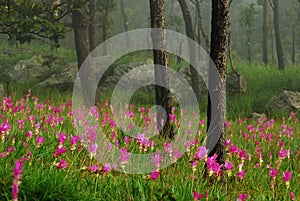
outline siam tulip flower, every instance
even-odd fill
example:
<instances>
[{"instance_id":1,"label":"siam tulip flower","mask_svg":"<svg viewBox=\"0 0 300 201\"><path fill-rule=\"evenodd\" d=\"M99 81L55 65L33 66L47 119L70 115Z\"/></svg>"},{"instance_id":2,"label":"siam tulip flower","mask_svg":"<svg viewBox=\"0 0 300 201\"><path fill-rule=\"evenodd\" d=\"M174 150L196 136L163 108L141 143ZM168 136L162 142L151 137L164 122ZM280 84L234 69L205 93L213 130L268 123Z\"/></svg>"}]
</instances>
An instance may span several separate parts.
<instances>
[{"instance_id":1,"label":"siam tulip flower","mask_svg":"<svg viewBox=\"0 0 300 201\"><path fill-rule=\"evenodd\" d=\"M61 159L57 165L56 165L58 169L66 169L68 166L68 164L65 160Z\"/></svg>"},{"instance_id":2,"label":"siam tulip flower","mask_svg":"<svg viewBox=\"0 0 300 201\"><path fill-rule=\"evenodd\" d=\"M191 162L192 170L194 172L197 170L196 167L198 163L198 160L194 160L196 161Z\"/></svg>"},{"instance_id":3,"label":"siam tulip flower","mask_svg":"<svg viewBox=\"0 0 300 201\"><path fill-rule=\"evenodd\" d=\"M41 136L39 138L37 135L36 139L37 145L36 147L40 147L46 139Z\"/></svg>"},{"instance_id":4,"label":"siam tulip flower","mask_svg":"<svg viewBox=\"0 0 300 201\"><path fill-rule=\"evenodd\" d=\"M276 168L272 168L272 170L271 168L269 173L271 178L275 180L277 175L278 175L279 172L278 171Z\"/></svg>"},{"instance_id":5,"label":"siam tulip flower","mask_svg":"<svg viewBox=\"0 0 300 201\"><path fill-rule=\"evenodd\" d=\"M197 191L194 191L193 194L194 200L199 201L204 197L205 197L205 194L201 193L200 195Z\"/></svg>"},{"instance_id":6,"label":"siam tulip flower","mask_svg":"<svg viewBox=\"0 0 300 201\"><path fill-rule=\"evenodd\" d=\"M233 143L230 149L230 153L233 154L237 152L238 150L237 145L236 147Z\"/></svg>"},{"instance_id":7,"label":"siam tulip flower","mask_svg":"<svg viewBox=\"0 0 300 201\"><path fill-rule=\"evenodd\" d=\"M65 131L64 133L63 131L60 135L58 142L60 144L57 146L62 147L63 146L67 138Z\"/></svg>"},{"instance_id":8,"label":"siam tulip flower","mask_svg":"<svg viewBox=\"0 0 300 201\"><path fill-rule=\"evenodd\" d=\"M15 182L13 182L12 189L12 201L17 201L18 199L19 188L19 184Z\"/></svg>"},{"instance_id":9,"label":"siam tulip flower","mask_svg":"<svg viewBox=\"0 0 300 201\"><path fill-rule=\"evenodd\" d=\"M200 146L197 151L197 152L194 156L196 160L203 159L205 159L207 157L208 151L205 146Z\"/></svg>"},{"instance_id":10,"label":"siam tulip flower","mask_svg":"<svg viewBox=\"0 0 300 201\"><path fill-rule=\"evenodd\" d=\"M290 192L290 200L294 201L294 197L295 197L293 192Z\"/></svg>"},{"instance_id":11,"label":"siam tulip flower","mask_svg":"<svg viewBox=\"0 0 300 201\"><path fill-rule=\"evenodd\" d=\"M1 153L0 154L0 158L7 158L5 157L9 156L10 152L3 152Z\"/></svg>"},{"instance_id":12,"label":"siam tulip flower","mask_svg":"<svg viewBox=\"0 0 300 201\"><path fill-rule=\"evenodd\" d=\"M163 145L165 149L166 153L167 153L171 155L173 151L172 148L172 143L164 143Z\"/></svg>"},{"instance_id":13,"label":"siam tulip flower","mask_svg":"<svg viewBox=\"0 0 300 201\"><path fill-rule=\"evenodd\" d=\"M74 136L73 138L72 134L70 140L71 150L75 150L75 148L77 143L80 139L80 137L78 136Z\"/></svg>"},{"instance_id":14,"label":"siam tulip flower","mask_svg":"<svg viewBox=\"0 0 300 201\"><path fill-rule=\"evenodd\" d=\"M101 168L103 169L103 174L107 174L108 172L112 170L111 164L109 163L108 163L104 164L105 165Z\"/></svg>"},{"instance_id":15,"label":"siam tulip flower","mask_svg":"<svg viewBox=\"0 0 300 201\"><path fill-rule=\"evenodd\" d=\"M152 158L153 162L152 165L153 163L153 165L156 169L157 171L160 167L160 163L162 159L160 155L160 149L155 155L149 156Z\"/></svg>"},{"instance_id":16,"label":"siam tulip flower","mask_svg":"<svg viewBox=\"0 0 300 201\"><path fill-rule=\"evenodd\" d=\"M290 182L289 182L291 178L292 172L291 172L287 170L287 171L283 173L283 178L285 183L287 187L288 189L290 185Z\"/></svg>"},{"instance_id":17,"label":"siam tulip flower","mask_svg":"<svg viewBox=\"0 0 300 201\"><path fill-rule=\"evenodd\" d=\"M176 161L184 154L180 153L176 148L173 153L173 157L175 160Z\"/></svg>"},{"instance_id":18,"label":"siam tulip flower","mask_svg":"<svg viewBox=\"0 0 300 201\"><path fill-rule=\"evenodd\" d=\"M98 169L99 168L97 164L96 164L92 166L91 165L90 170L92 172L96 172Z\"/></svg>"},{"instance_id":19,"label":"siam tulip flower","mask_svg":"<svg viewBox=\"0 0 300 201\"><path fill-rule=\"evenodd\" d=\"M14 151L15 151L17 150L13 147L8 147L7 151L10 153Z\"/></svg>"},{"instance_id":20,"label":"siam tulip flower","mask_svg":"<svg viewBox=\"0 0 300 201\"><path fill-rule=\"evenodd\" d=\"M55 158L59 157L57 156L63 156L61 155L68 151L66 149L65 147L60 147L62 148L57 148L53 154L52 156Z\"/></svg>"},{"instance_id":21,"label":"siam tulip flower","mask_svg":"<svg viewBox=\"0 0 300 201\"><path fill-rule=\"evenodd\" d=\"M245 175L245 171L243 170L242 170L238 172L237 176L242 180L243 180Z\"/></svg>"},{"instance_id":22,"label":"siam tulip flower","mask_svg":"<svg viewBox=\"0 0 300 201\"><path fill-rule=\"evenodd\" d=\"M150 179L153 180L157 180L160 174L160 172L158 171L153 170L150 176Z\"/></svg>"},{"instance_id":23,"label":"siam tulip flower","mask_svg":"<svg viewBox=\"0 0 300 201\"><path fill-rule=\"evenodd\" d=\"M96 155L98 148L98 144L95 143L93 144L92 145L88 147L88 152L90 153L90 157L92 158Z\"/></svg>"},{"instance_id":24,"label":"siam tulip flower","mask_svg":"<svg viewBox=\"0 0 300 201\"><path fill-rule=\"evenodd\" d=\"M239 198L237 198L237 201L245 201L247 199L249 195L247 194L239 194Z\"/></svg>"},{"instance_id":25,"label":"siam tulip flower","mask_svg":"<svg viewBox=\"0 0 300 201\"><path fill-rule=\"evenodd\" d=\"M23 171L22 169L23 167L24 161L20 160L19 162L19 160L15 160L15 168L13 168L13 174L14 180L20 181L19 180L21 179Z\"/></svg>"},{"instance_id":26,"label":"siam tulip flower","mask_svg":"<svg viewBox=\"0 0 300 201\"><path fill-rule=\"evenodd\" d=\"M121 151L120 155L119 160L121 164L122 165L123 165L128 162L130 155L129 151L128 153L125 147L124 146L121 150Z\"/></svg>"},{"instance_id":27,"label":"siam tulip flower","mask_svg":"<svg viewBox=\"0 0 300 201\"><path fill-rule=\"evenodd\" d=\"M226 129L228 129L231 125L231 123L229 122L224 122L225 128Z\"/></svg>"},{"instance_id":28,"label":"siam tulip flower","mask_svg":"<svg viewBox=\"0 0 300 201\"><path fill-rule=\"evenodd\" d=\"M290 156L290 150L279 150L278 154L278 158L282 160L286 158L286 157L289 158Z\"/></svg>"}]
</instances>

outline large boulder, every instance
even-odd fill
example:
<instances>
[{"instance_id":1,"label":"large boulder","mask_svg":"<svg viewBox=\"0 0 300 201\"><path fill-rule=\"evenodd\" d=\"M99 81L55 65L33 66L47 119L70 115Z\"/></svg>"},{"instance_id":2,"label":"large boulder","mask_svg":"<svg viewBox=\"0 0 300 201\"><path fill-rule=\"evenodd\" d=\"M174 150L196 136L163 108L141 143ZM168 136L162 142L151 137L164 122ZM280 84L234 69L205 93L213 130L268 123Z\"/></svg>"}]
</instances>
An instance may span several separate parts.
<instances>
[{"instance_id":1,"label":"large boulder","mask_svg":"<svg viewBox=\"0 0 300 201\"><path fill-rule=\"evenodd\" d=\"M74 84L74 81L76 77L78 71L78 67L76 61L75 63L71 63L67 64L64 68L59 69L58 71L53 74L48 78L40 82L39 83L38 85L42 87L53 88L59 88L57 89L63 90L72 89Z\"/></svg>"},{"instance_id":2,"label":"large boulder","mask_svg":"<svg viewBox=\"0 0 300 201\"><path fill-rule=\"evenodd\" d=\"M40 82L44 80L55 72L63 66L66 65L66 61L62 58L49 55L36 55L32 57L32 58L24 60L19 61L14 67L6 69L4 72L4 76L9 80L6 81L15 81L20 83L31 82Z\"/></svg>"},{"instance_id":3,"label":"large boulder","mask_svg":"<svg viewBox=\"0 0 300 201\"><path fill-rule=\"evenodd\" d=\"M279 111L285 111L289 112L294 111L300 111L300 92L294 91L284 91L277 97L273 97L269 102L269 107L272 112Z\"/></svg>"}]
</instances>

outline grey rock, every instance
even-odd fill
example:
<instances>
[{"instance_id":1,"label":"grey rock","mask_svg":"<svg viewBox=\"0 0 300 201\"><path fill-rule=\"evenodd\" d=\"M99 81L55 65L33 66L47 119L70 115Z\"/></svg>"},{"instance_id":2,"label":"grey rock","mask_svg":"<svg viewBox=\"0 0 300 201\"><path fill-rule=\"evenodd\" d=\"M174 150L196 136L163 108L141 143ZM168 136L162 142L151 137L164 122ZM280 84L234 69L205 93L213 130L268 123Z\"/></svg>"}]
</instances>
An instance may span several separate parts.
<instances>
[{"instance_id":1,"label":"grey rock","mask_svg":"<svg viewBox=\"0 0 300 201\"><path fill-rule=\"evenodd\" d=\"M296 91L284 91L277 97L273 97L269 102L269 107L272 112L279 111L284 111L288 112L295 111L300 111L300 92Z\"/></svg>"},{"instance_id":2,"label":"grey rock","mask_svg":"<svg viewBox=\"0 0 300 201\"><path fill-rule=\"evenodd\" d=\"M26 60L22 60L17 63L13 68L6 69L4 72L4 77L5 75L9 82L10 81L12 80L20 83L31 82L40 82L51 75L52 74L66 64L65 60L63 58L46 55L36 55L31 58Z\"/></svg>"},{"instance_id":3,"label":"grey rock","mask_svg":"<svg viewBox=\"0 0 300 201\"><path fill-rule=\"evenodd\" d=\"M74 81L76 77L78 70L77 64L76 62L74 63L70 63L66 65L66 67L60 69L49 77L41 82L38 83L38 85L42 87L53 88L53 87L62 90L72 89L74 84Z\"/></svg>"}]
</instances>

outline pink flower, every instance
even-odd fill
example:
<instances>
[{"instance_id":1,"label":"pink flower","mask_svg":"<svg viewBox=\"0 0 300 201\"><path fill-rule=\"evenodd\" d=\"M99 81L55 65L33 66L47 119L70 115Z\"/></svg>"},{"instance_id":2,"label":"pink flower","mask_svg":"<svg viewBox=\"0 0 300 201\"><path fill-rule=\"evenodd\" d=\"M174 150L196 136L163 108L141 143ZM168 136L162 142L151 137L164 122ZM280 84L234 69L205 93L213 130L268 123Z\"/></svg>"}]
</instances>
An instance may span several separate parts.
<instances>
[{"instance_id":1,"label":"pink flower","mask_svg":"<svg viewBox=\"0 0 300 201\"><path fill-rule=\"evenodd\" d=\"M283 159L290 156L290 150L279 150L278 155L279 158L282 159Z\"/></svg>"},{"instance_id":2,"label":"pink flower","mask_svg":"<svg viewBox=\"0 0 300 201\"><path fill-rule=\"evenodd\" d=\"M226 170L231 170L233 165L233 162L230 162L230 163L226 161L225 160L225 165L224 166Z\"/></svg>"},{"instance_id":3,"label":"pink flower","mask_svg":"<svg viewBox=\"0 0 300 201\"><path fill-rule=\"evenodd\" d=\"M205 194L202 193L200 194L196 191L193 192L194 200L199 201L204 197L205 197Z\"/></svg>"},{"instance_id":4,"label":"pink flower","mask_svg":"<svg viewBox=\"0 0 300 201\"><path fill-rule=\"evenodd\" d=\"M66 169L68 166L68 164L65 160L61 159L57 165L56 165L58 169Z\"/></svg>"},{"instance_id":5,"label":"pink flower","mask_svg":"<svg viewBox=\"0 0 300 201\"><path fill-rule=\"evenodd\" d=\"M160 174L160 172L153 170L150 176L150 179L155 180L157 180Z\"/></svg>"},{"instance_id":6,"label":"pink flower","mask_svg":"<svg viewBox=\"0 0 300 201\"><path fill-rule=\"evenodd\" d=\"M103 174L107 174L108 172L112 170L111 164L110 163L106 163L105 165L104 163L103 170Z\"/></svg>"},{"instance_id":7,"label":"pink flower","mask_svg":"<svg viewBox=\"0 0 300 201\"><path fill-rule=\"evenodd\" d=\"M63 154L67 151L65 147L60 148L56 149L52 156L55 158L59 157L57 156L62 156L62 154Z\"/></svg>"},{"instance_id":8,"label":"pink flower","mask_svg":"<svg viewBox=\"0 0 300 201\"><path fill-rule=\"evenodd\" d=\"M14 147L10 147L6 150L10 153L16 150Z\"/></svg>"},{"instance_id":9,"label":"pink flower","mask_svg":"<svg viewBox=\"0 0 300 201\"><path fill-rule=\"evenodd\" d=\"M276 179L277 174L279 173L277 169L275 168L271 169L270 170L270 176L271 178Z\"/></svg>"},{"instance_id":10,"label":"pink flower","mask_svg":"<svg viewBox=\"0 0 300 201\"><path fill-rule=\"evenodd\" d=\"M120 163L123 164L127 163L130 156L130 152L129 154L124 146L121 150L120 156L119 159Z\"/></svg>"},{"instance_id":11,"label":"pink flower","mask_svg":"<svg viewBox=\"0 0 300 201\"><path fill-rule=\"evenodd\" d=\"M98 169L99 168L97 164L96 164L92 166L91 165L90 170L92 172L96 172Z\"/></svg>"},{"instance_id":12,"label":"pink flower","mask_svg":"<svg viewBox=\"0 0 300 201\"><path fill-rule=\"evenodd\" d=\"M19 188L18 183L13 182L12 189L12 195L13 201L14 201L18 200L18 196Z\"/></svg>"},{"instance_id":13,"label":"pink flower","mask_svg":"<svg viewBox=\"0 0 300 201\"><path fill-rule=\"evenodd\" d=\"M291 178L292 172L291 172L287 170L287 171L283 173L284 182L289 182Z\"/></svg>"},{"instance_id":14,"label":"pink flower","mask_svg":"<svg viewBox=\"0 0 300 201\"><path fill-rule=\"evenodd\" d=\"M292 200L294 200L294 193L292 192L290 192L290 200L294 201Z\"/></svg>"},{"instance_id":15,"label":"pink flower","mask_svg":"<svg viewBox=\"0 0 300 201\"><path fill-rule=\"evenodd\" d=\"M155 168L158 169L160 168L160 163L162 159L161 159L160 155L160 151L158 151L155 155L149 156L152 158L153 162L154 163L152 163Z\"/></svg>"},{"instance_id":16,"label":"pink flower","mask_svg":"<svg viewBox=\"0 0 300 201\"><path fill-rule=\"evenodd\" d=\"M37 147L40 147L41 145L46 139L41 136L40 137L36 137Z\"/></svg>"},{"instance_id":17,"label":"pink flower","mask_svg":"<svg viewBox=\"0 0 300 201\"><path fill-rule=\"evenodd\" d=\"M200 160L198 159L203 159L207 157L208 151L205 146L200 146L198 149L196 154L194 155L195 159Z\"/></svg>"},{"instance_id":18,"label":"pink flower","mask_svg":"<svg viewBox=\"0 0 300 201\"><path fill-rule=\"evenodd\" d=\"M243 170L239 171L237 175L240 179L244 179L245 173L245 172L246 171Z\"/></svg>"},{"instance_id":19,"label":"pink flower","mask_svg":"<svg viewBox=\"0 0 300 201\"><path fill-rule=\"evenodd\" d=\"M98 145L95 143L96 144L92 144L89 148L88 146L88 151L91 155L92 157L96 155L98 149Z\"/></svg>"},{"instance_id":20,"label":"pink flower","mask_svg":"<svg viewBox=\"0 0 300 201\"><path fill-rule=\"evenodd\" d=\"M15 160L15 168L13 168L13 176L15 180L20 180L22 176L23 170L22 170L24 162L25 161L20 160L19 162L19 160Z\"/></svg>"},{"instance_id":21,"label":"pink flower","mask_svg":"<svg viewBox=\"0 0 300 201\"><path fill-rule=\"evenodd\" d=\"M65 131L64 133L63 131L60 135L58 143L60 144L58 145L63 145L67 138Z\"/></svg>"},{"instance_id":22,"label":"pink flower","mask_svg":"<svg viewBox=\"0 0 300 201\"><path fill-rule=\"evenodd\" d=\"M250 195L246 194L239 194L239 199L238 197L237 201L245 201L248 197Z\"/></svg>"}]
</instances>

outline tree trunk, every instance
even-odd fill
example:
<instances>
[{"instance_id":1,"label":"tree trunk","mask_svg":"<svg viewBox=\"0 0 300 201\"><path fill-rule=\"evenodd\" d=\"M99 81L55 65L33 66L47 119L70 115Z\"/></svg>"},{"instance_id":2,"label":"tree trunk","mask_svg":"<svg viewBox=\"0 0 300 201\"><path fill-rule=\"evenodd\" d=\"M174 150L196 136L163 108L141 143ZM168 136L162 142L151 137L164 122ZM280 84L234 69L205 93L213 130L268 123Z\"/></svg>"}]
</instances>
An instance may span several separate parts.
<instances>
[{"instance_id":1,"label":"tree trunk","mask_svg":"<svg viewBox=\"0 0 300 201\"><path fill-rule=\"evenodd\" d=\"M218 82L216 76L212 75L211 73L214 66L210 66L209 73L209 91L214 94L209 94L208 102L207 121L207 130L209 131L210 126L215 119L225 119L226 105L226 91L225 89L226 79L225 75L226 71L226 64L228 44L229 24L229 0L214 0L212 3L211 35L210 56L215 65L218 70L224 88L220 87L220 83L211 83L214 82ZM217 142L213 149L209 150L209 156L216 154L218 155L217 159L218 163L223 164L225 160L225 134L224 125L220 125L222 129L221 130L220 137ZM210 144L212 143L214 137L208 133L207 140L207 147L210 148ZM219 116L212 116L212 108L216 106L219 110ZM210 97L215 98L212 101Z\"/></svg>"},{"instance_id":2,"label":"tree trunk","mask_svg":"<svg viewBox=\"0 0 300 201\"><path fill-rule=\"evenodd\" d=\"M123 24L125 32L129 31L128 30L128 18L125 11L124 0L120 0L120 8L123 19Z\"/></svg>"},{"instance_id":3,"label":"tree trunk","mask_svg":"<svg viewBox=\"0 0 300 201\"><path fill-rule=\"evenodd\" d=\"M157 109L157 116L158 128L161 132L160 131L161 135L166 137L173 138L174 136L173 127L170 123L169 118L169 114L171 114L171 96L169 89L168 72L167 68L168 62L168 58L166 50L166 35L165 30L166 26L165 22L164 5L164 0L149 0L150 4L151 24L151 28L156 28L161 30L157 33L158 32L152 32L151 36L153 45L153 54L155 69L155 79L156 87L155 85L156 100L156 104L161 106L165 110L165 114L162 110ZM161 121L165 119L164 126L161 126ZM160 85L165 86L165 87L158 86Z\"/></svg>"},{"instance_id":4,"label":"tree trunk","mask_svg":"<svg viewBox=\"0 0 300 201\"><path fill-rule=\"evenodd\" d=\"M109 8L105 8L105 14L103 24L103 42L107 40L108 39L108 35L109 21L110 10ZM107 43L104 43L103 48L103 55L107 55L108 51Z\"/></svg>"},{"instance_id":5,"label":"tree trunk","mask_svg":"<svg viewBox=\"0 0 300 201\"><path fill-rule=\"evenodd\" d=\"M269 12L268 5L269 7L268 0L264 0L263 5L263 61L265 65L267 65L269 61L268 56L268 49L269 31Z\"/></svg>"},{"instance_id":6,"label":"tree trunk","mask_svg":"<svg viewBox=\"0 0 300 201\"><path fill-rule=\"evenodd\" d=\"M186 0L178 0L184 18L185 26L187 37L188 37L194 41L196 40L195 33L193 29L192 23L192 19L187 5ZM192 87L199 103L201 98L201 77L196 69L190 64L191 78L192 83ZM196 63L195 61L193 62L193 60L197 58L196 52L197 54L196 48L193 43L191 43L189 44L190 54L190 63ZM195 66L196 68L198 67L196 66Z\"/></svg>"},{"instance_id":7,"label":"tree trunk","mask_svg":"<svg viewBox=\"0 0 300 201\"><path fill-rule=\"evenodd\" d=\"M89 4L90 19L89 24L89 37L90 51L93 51L97 46L96 28L96 10L97 12L96 3L98 1L94 0L91 0Z\"/></svg>"},{"instance_id":8,"label":"tree trunk","mask_svg":"<svg viewBox=\"0 0 300 201\"><path fill-rule=\"evenodd\" d=\"M75 45L77 57L78 65L78 69L80 69L81 65L88 55L90 51L89 40L88 30L89 24L87 15L85 10L84 5L73 9L72 14L72 24L74 32Z\"/></svg>"},{"instance_id":9,"label":"tree trunk","mask_svg":"<svg viewBox=\"0 0 300 201\"><path fill-rule=\"evenodd\" d=\"M294 65L295 61L295 25L292 25L292 62Z\"/></svg>"},{"instance_id":10,"label":"tree trunk","mask_svg":"<svg viewBox=\"0 0 300 201\"><path fill-rule=\"evenodd\" d=\"M276 48L278 64L278 68L281 70L285 69L284 68L284 58L282 44L280 31L279 20L279 4L278 0L273 0L273 4L274 22L274 28L275 34Z\"/></svg>"},{"instance_id":11,"label":"tree trunk","mask_svg":"<svg viewBox=\"0 0 300 201\"><path fill-rule=\"evenodd\" d=\"M84 62L84 60L86 63L85 64L87 68L84 68L84 71L79 71L80 80L81 80L83 94L84 104L88 107L92 106L93 104L92 103L94 98L93 94L95 91L95 87L97 87L96 81L94 73L94 69L88 67L92 67L86 62L89 62L88 60L86 61L85 60L88 56L90 52L89 40L88 29L89 25L88 20L88 15L86 12L85 8L85 4L77 4L79 5L75 7L72 12L72 21L74 32L75 45L78 65L78 70L79 70Z\"/></svg>"},{"instance_id":12,"label":"tree trunk","mask_svg":"<svg viewBox=\"0 0 300 201\"><path fill-rule=\"evenodd\" d=\"M197 0L195 1L196 5L196 11L198 19L198 25L197 23L198 30L197 32L199 40L198 43L200 46L201 44L199 43L200 41L201 34L203 36L205 44L205 47L206 51L209 51L209 39L204 29L202 22L202 17L201 4L200 0Z\"/></svg>"}]
</instances>

